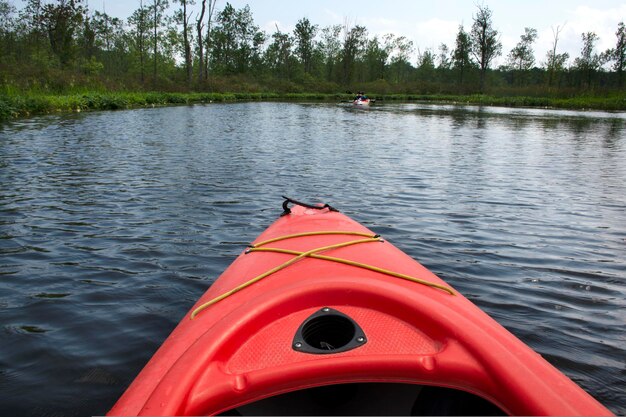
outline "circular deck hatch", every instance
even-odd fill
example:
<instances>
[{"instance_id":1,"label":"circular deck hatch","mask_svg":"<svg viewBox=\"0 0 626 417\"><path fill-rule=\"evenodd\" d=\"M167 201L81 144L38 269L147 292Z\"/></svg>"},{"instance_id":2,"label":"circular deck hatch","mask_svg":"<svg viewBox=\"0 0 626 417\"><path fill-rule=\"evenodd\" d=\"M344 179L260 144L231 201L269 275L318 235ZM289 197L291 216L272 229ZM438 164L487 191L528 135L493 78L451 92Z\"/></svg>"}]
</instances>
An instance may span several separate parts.
<instances>
[{"instance_id":1,"label":"circular deck hatch","mask_svg":"<svg viewBox=\"0 0 626 417\"><path fill-rule=\"evenodd\" d=\"M300 326L297 331L292 344L294 350L307 353L318 354L330 354L344 352L358 347L366 343L367 339L363 331L357 323L350 317L334 309L328 307L324 307L307 318Z\"/></svg>"}]
</instances>

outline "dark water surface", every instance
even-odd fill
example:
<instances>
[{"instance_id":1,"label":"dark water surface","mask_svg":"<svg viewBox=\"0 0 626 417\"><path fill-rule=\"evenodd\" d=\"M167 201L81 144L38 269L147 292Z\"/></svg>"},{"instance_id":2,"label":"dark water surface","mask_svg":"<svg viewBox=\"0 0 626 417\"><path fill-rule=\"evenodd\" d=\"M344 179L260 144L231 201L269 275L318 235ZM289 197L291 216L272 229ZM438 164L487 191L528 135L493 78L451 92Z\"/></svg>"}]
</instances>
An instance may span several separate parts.
<instances>
[{"instance_id":1,"label":"dark water surface","mask_svg":"<svg viewBox=\"0 0 626 417\"><path fill-rule=\"evenodd\" d=\"M0 414L28 416L81 416L105 413L189 308L239 252L279 215L282 194L309 201L330 203L383 236L441 276L616 413L626 414L626 118L625 114L419 105L380 105L366 112L329 104L237 103L44 117L0 125Z\"/></svg>"}]
</instances>

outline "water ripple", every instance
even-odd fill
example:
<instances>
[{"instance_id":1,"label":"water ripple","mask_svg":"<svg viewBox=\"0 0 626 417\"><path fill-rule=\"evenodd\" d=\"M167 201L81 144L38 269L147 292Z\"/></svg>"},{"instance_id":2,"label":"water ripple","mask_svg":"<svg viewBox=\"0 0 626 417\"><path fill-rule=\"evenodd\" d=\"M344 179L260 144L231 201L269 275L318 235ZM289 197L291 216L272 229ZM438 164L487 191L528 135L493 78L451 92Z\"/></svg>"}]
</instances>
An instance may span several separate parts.
<instances>
[{"instance_id":1,"label":"water ripple","mask_svg":"<svg viewBox=\"0 0 626 417\"><path fill-rule=\"evenodd\" d=\"M0 126L0 316L3 348L0 354L0 405L5 414L31 416L104 415L187 310L225 268L280 212L280 195L330 203L377 232L437 273L614 411L625 415L626 302L623 295L626 290L626 116L622 113L584 112L411 104L382 105L365 112L328 104L235 103L43 117Z\"/></svg>"}]
</instances>

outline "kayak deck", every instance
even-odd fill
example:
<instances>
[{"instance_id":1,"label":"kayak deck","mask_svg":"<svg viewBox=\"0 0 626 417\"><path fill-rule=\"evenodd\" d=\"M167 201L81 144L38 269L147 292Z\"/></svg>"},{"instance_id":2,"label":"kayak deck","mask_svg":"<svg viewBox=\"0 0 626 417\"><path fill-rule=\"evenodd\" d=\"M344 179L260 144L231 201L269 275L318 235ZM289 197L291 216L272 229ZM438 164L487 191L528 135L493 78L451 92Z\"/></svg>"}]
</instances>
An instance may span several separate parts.
<instances>
[{"instance_id":1,"label":"kayak deck","mask_svg":"<svg viewBox=\"0 0 626 417\"><path fill-rule=\"evenodd\" d=\"M546 361L429 270L363 226L329 207L324 209L296 206L259 236L251 247L277 250L245 250L196 303L109 413L115 415L295 414L382 414L512 414L605 415L611 413ZM344 232L364 234L372 237L348 235ZM345 263L323 257L350 261ZM346 243L370 239L356 244Z\"/></svg>"}]
</instances>

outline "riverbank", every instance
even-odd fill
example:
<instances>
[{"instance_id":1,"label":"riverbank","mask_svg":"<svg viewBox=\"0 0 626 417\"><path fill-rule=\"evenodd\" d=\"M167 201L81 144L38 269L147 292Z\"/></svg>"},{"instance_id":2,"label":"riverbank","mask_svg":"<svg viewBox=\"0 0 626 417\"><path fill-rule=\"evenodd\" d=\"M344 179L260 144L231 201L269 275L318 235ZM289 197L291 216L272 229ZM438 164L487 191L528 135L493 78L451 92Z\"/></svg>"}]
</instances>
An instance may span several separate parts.
<instances>
[{"instance_id":1,"label":"riverbank","mask_svg":"<svg viewBox=\"0 0 626 417\"><path fill-rule=\"evenodd\" d=\"M388 97L382 97L386 100L418 101L429 102L492 106L513 107L525 107L548 108L579 110L626 111L626 93L612 95L607 97L595 96L580 96L568 98L541 97L525 96L497 96L477 94L464 96L462 95L395 95Z\"/></svg>"},{"instance_id":2,"label":"riverbank","mask_svg":"<svg viewBox=\"0 0 626 417\"><path fill-rule=\"evenodd\" d=\"M90 92L84 93L55 95L45 94L0 95L0 121L53 113L66 113L101 110L112 110L173 105L252 100L262 101L267 100L322 101L350 101L352 94L302 93L172 93L150 92L114 92L108 93ZM519 107L557 108L564 109L617 111L626 111L626 94L622 93L606 97L592 96L583 96L568 98L558 98L519 96L501 97L486 95L436 95L416 94L370 95L379 102L394 101L418 101L436 103Z\"/></svg>"}]
</instances>

